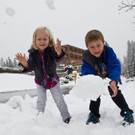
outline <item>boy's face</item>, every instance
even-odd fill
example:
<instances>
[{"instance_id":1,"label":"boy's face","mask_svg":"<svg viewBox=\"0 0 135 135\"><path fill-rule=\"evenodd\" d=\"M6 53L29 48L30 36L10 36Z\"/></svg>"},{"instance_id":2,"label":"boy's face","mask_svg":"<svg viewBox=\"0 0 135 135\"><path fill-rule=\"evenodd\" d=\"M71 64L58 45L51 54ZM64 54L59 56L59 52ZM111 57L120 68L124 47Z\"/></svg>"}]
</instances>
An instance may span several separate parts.
<instances>
[{"instance_id":1,"label":"boy's face","mask_svg":"<svg viewBox=\"0 0 135 135\"><path fill-rule=\"evenodd\" d=\"M44 51L48 46L49 42L49 38L47 34L44 32L46 31L40 30L38 32L37 30L36 37L36 46L40 51Z\"/></svg>"},{"instance_id":2,"label":"boy's face","mask_svg":"<svg viewBox=\"0 0 135 135\"><path fill-rule=\"evenodd\" d=\"M104 43L100 40L95 40L88 43L88 49L92 55L96 57L100 57L104 49Z\"/></svg>"}]
</instances>

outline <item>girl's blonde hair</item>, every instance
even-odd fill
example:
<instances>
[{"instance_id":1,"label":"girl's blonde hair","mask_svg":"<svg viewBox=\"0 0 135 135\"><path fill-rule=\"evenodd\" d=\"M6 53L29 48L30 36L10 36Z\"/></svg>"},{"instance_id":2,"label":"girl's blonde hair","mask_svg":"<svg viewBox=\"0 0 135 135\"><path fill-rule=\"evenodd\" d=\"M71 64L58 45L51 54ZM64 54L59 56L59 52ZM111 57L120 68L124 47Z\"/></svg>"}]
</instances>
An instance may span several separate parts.
<instances>
[{"instance_id":1,"label":"girl's blonde hair","mask_svg":"<svg viewBox=\"0 0 135 135\"><path fill-rule=\"evenodd\" d=\"M43 30L48 36L49 38L49 45L47 46L51 47L55 45L55 42L53 36L51 32L47 27L42 26L38 27L34 32L33 35L33 39L32 43L31 48L33 48L37 50L38 50L37 46L36 45L36 37L37 31Z\"/></svg>"}]
</instances>

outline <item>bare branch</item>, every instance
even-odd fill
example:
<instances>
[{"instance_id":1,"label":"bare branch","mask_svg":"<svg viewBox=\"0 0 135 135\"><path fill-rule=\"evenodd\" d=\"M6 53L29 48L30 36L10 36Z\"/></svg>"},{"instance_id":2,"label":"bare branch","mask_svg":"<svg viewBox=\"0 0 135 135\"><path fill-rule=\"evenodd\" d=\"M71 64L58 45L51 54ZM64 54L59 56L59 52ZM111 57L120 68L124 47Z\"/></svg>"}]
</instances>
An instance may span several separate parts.
<instances>
[{"instance_id":1,"label":"bare branch","mask_svg":"<svg viewBox=\"0 0 135 135\"><path fill-rule=\"evenodd\" d=\"M119 7L118 11L119 10L127 9L124 11L128 12L128 11L133 9L134 7L135 9L135 5L134 1L125 3L125 1L124 3L122 0L121 5L117 6Z\"/></svg>"}]
</instances>

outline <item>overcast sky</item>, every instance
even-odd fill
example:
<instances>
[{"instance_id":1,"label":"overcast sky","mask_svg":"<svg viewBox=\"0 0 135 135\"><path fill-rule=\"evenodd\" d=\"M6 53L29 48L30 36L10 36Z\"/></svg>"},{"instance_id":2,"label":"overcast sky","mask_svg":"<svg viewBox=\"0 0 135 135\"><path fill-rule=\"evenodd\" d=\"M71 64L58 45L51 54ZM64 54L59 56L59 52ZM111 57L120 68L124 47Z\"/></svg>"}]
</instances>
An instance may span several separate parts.
<instances>
[{"instance_id":1,"label":"overcast sky","mask_svg":"<svg viewBox=\"0 0 135 135\"><path fill-rule=\"evenodd\" d=\"M0 57L6 58L9 56L14 59L15 54L18 52L26 53L28 55L27 51L30 47L32 40L32 36L35 29L40 26L47 26L52 32L55 39L58 37L62 40L62 44L68 44L85 49L86 49L84 39L86 34L89 30L96 29L100 30L103 34L105 39L114 50L119 58L122 60L124 55L126 55L127 45L127 41L131 40L135 41L135 25L132 24L135 11L130 11L126 13L123 11L118 11L118 6L121 2L121 0L0 0L0 48L1 46L0 53Z\"/></svg>"}]
</instances>

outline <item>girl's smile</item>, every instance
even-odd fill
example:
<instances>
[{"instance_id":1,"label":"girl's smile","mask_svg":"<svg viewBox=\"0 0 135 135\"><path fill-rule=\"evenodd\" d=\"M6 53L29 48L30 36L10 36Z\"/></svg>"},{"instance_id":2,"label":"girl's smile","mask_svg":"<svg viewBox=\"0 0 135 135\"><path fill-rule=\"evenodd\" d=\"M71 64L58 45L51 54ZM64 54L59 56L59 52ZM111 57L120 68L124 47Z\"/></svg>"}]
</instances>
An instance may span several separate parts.
<instances>
[{"instance_id":1,"label":"girl's smile","mask_svg":"<svg viewBox=\"0 0 135 135\"><path fill-rule=\"evenodd\" d=\"M43 51L48 47L49 43L49 38L47 34L44 32L46 31L40 30L38 32L37 30L36 37L36 44L37 48L41 51Z\"/></svg>"}]
</instances>

